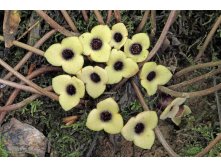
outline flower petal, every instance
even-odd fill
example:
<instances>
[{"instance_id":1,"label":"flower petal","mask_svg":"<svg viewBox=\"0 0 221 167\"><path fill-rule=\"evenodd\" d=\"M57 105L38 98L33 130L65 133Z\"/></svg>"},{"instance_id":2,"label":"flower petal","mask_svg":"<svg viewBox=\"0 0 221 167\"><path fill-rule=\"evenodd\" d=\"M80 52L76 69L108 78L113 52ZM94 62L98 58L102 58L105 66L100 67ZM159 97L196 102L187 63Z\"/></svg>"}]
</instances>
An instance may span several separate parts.
<instances>
[{"instance_id":1,"label":"flower petal","mask_svg":"<svg viewBox=\"0 0 221 167\"><path fill-rule=\"evenodd\" d=\"M62 108L66 111L67 111L71 109L77 105L79 104L80 100L80 99L78 96L74 95L75 96L70 96L66 93L64 93L60 95L59 98L59 102Z\"/></svg>"},{"instance_id":2,"label":"flower petal","mask_svg":"<svg viewBox=\"0 0 221 167\"><path fill-rule=\"evenodd\" d=\"M99 131L103 129L103 123L100 119L100 112L102 112L96 109L94 109L91 111L90 112L87 118L86 126L90 129L94 131Z\"/></svg>"},{"instance_id":3,"label":"flower petal","mask_svg":"<svg viewBox=\"0 0 221 167\"><path fill-rule=\"evenodd\" d=\"M157 125L158 121L158 119L157 115L155 111L144 111L140 113L136 116L136 121L138 122L142 122L144 124L146 128L150 129L154 129Z\"/></svg>"},{"instance_id":4,"label":"flower petal","mask_svg":"<svg viewBox=\"0 0 221 167\"><path fill-rule=\"evenodd\" d=\"M134 136L134 144L139 147L145 149L151 149L151 148L154 143L155 138L155 134L154 134L153 130L147 129L144 133L137 135Z\"/></svg>"},{"instance_id":5,"label":"flower petal","mask_svg":"<svg viewBox=\"0 0 221 167\"><path fill-rule=\"evenodd\" d=\"M103 43L103 45L101 49L96 51L93 51L90 56L93 61L98 62L107 62L109 58L111 49L110 45L106 43Z\"/></svg>"},{"instance_id":6,"label":"flower petal","mask_svg":"<svg viewBox=\"0 0 221 167\"><path fill-rule=\"evenodd\" d=\"M106 133L115 134L120 133L122 128L123 128L123 119L121 115L119 114L112 114L112 118L111 121L108 122L103 124L104 128L104 131L108 132Z\"/></svg>"},{"instance_id":7,"label":"flower petal","mask_svg":"<svg viewBox=\"0 0 221 167\"><path fill-rule=\"evenodd\" d=\"M187 105L184 105L184 109L183 116L189 115L192 111L191 110Z\"/></svg>"},{"instance_id":8,"label":"flower petal","mask_svg":"<svg viewBox=\"0 0 221 167\"><path fill-rule=\"evenodd\" d=\"M86 85L86 90L89 95L93 98L96 98L103 94L104 90L105 92L106 87L107 86L103 84L89 83L87 84Z\"/></svg>"},{"instance_id":9,"label":"flower petal","mask_svg":"<svg viewBox=\"0 0 221 167\"><path fill-rule=\"evenodd\" d=\"M91 48L91 40L93 39L93 35L87 32L88 33L83 33L79 38L80 41L83 46L83 54L85 55L89 55L93 52Z\"/></svg>"},{"instance_id":10,"label":"flower petal","mask_svg":"<svg viewBox=\"0 0 221 167\"><path fill-rule=\"evenodd\" d=\"M126 124L121 131L122 136L127 140L129 141L133 141L134 139L135 132L134 131L134 127L135 127L137 122L136 121L135 117L131 117L133 118L130 118L128 122Z\"/></svg>"},{"instance_id":11,"label":"flower petal","mask_svg":"<svg viewBox=\"0 0 221 167\"><path fill-rule=\"evenodd\" d=\"M65 48L67 48L72 49L75 54L82 54L83 50L83 47L78 37L66 37L68 38L64 38L61 43L61 45Z\"/></svg>"},{"instance_id":12,"label":"flower petal","mask_svg":"<svg viewBox=\"0 0 221 167\"><path fill-rule=\"evenodd\" d=\"M107 71L108 77L108 84L113 84L117 83L122 80L123 76L122 77L122 72L118 72L114 70L112 66L106 66L105 70Z\"/></svg>"},{"instance_id":13,"label":"flower petal","mask_svg":"<svg viewBox=\"0 0 221 167\"><path fill-rule=\"evenodd\" d=\"M119 108L118 105L113 98L108 98L102 101L97 104L97 109L100 111L104 111L106 110L112 112L112 114L118 113L119 112Z\"/></svg>"},{"instance_id":14,"label":"flower petal","mask_svg":"<svg viewBox=\"0 0 221 167\"><path fill-rule=\"evenodd\" d=\"M91 34L93 34L93 36L101 38L103 42L105 42L109 43L111 39L111 32L110 28L106 25L98 25L92 28L94 29L91 30Z\"/></svg>"},{"instance_id":15,"label":"flower petal","mask_svg":"<svg viewBox=\"0 0 221 167\"><path fill-rule=\"evenodd\" d=\"M139 68L136 62L135 63L132 59L128 58L124 61L124 63L125 67L123 73L123 77L128 78L134 76L139 70Z\"/></svg>"},{"instance_id":16,"label":"flower petal","mask_svg":"<svg viewBox=\"0 0 221 167\"><path fill-rule=\"evenodd\" d=\"M140 77L140 79L145 79L145 81L147 76L151 71L155 71L155 69L157 66L158 65L154 62L148 62L144 64L141 70Z\"/></svg>"},{"instance_id":17,"label":"flower petal","mask_svg":"<svg viewBox=\"0 0 221 167\"><path fill-rule=\"evenodd\" d=\"M45 52L44 55L48 62L53 65L56 66L61 66L63 61L61 54L62 48L61 44L55 44L51 45Z\"/></svg>"},{"instance_id":18,"label":"flower petal","mask_svg":"<svg viewBox=\"0 0 221 167\"><path fill-rule=\"evenodd\" d=\"M60 75L52 79L52 85L53 89L57 94L61 94L65 92L66 92L66 85L67 85L69 84L71 80L71 76L67 75Z\"/></svg>"},{"instance_id":19,"label":"flower petal","mask_svg":"<svg viewBox=\"0 0 221 167\"><path fill-rule=\"evenodd\" d=\"M156 81L159 85L163 85L167 83L172 78L172 74L165 66L159 65L156 67L156 80L158 81Z\"/></svg>"},{"instance_id":20,"label":"flower petal","mask_svg":"<svg viewBox=\"0 0 221 167\"><path fill-rule=\"evenodd\" d=\"M99 75L101 79L103 84L106 84L108 82L108 78L107 71L104 69L98 66L96 66L95 65L94 70L98 75L99 73Z\"/></svg>"},{"instance_id":21,"label":"flower petal","mask_svg":"<svg viewBox=\"0 0 221 167\"><path fill-rule=\"evenodd\" d=\"M83 56L79 55L75 55L71 60L65 61L62 63L62 67L64 71L70 74L75 74L80 70L81 70L84 64L84 60Z\"/></svg>"},{"instance_id":22,"label":"flower petal","mask_svg":"<svg viewBox=\"0 0 221 167\"><path fill-rule=\"evenodd\" d=\"M132 41L135 43L140 43L141 44L143 49L145 50L149 48L150 44L150 40L148 35L145 33L139 33L134 35L133 34Z\"/></svg>"},{"instance_id":23,"label":"flower petal","mask_svg":"<svg viewBox=\"0 0 221 167\"><path fill-rule=\"evenodd\" d=\"M79 79L75 77L72 77L71 80L72 84L75 86L76 90L76 96L79 96L77 97L82 98L85 94L85 86L83 82Z\"/></svg>"},{"instance_id":24,"label":"flower petal","mask_svg":"<svg viewBox=\"0 0 221 167\"><path fill-rule=\"evenodd\" d=\"M127 58L126 57L126 56L124 52L116 50L117 49L112 49L109 59L107 63L107 65L111 65L111 66L117 61L122 61Z\"/></svg>"},{"instance_id":25,"label":"flower petal","mask_svg":"<svg viewBox=\"0 0 221 167\"><path fill-rule=\"evenodd\" d=\"M157 90L158 87L156 83L152 81L153 82L149 82L145 79L143 79L141 80L141 84L146 90L148 95L151 96L155 94Z\"/></svg>"},{"instance_id":26,"label":"flower petal","mask_svg":"<svg viewBox=\"0 0 221 167\"><path fill-rule=\"evenodd\" d=\"M180 125L181 121L181 117L175 117L171 118L172 122L176 124L178 127Z\"/></svg>"},{"instance_id":27,"label":"flower petal","mask_svg":"<svg viewBox=\"0 0 221 167\"><path fill-rule=\"evenodd\" d=\"M128 35L128 31L126 27L123 23L118 23L112 26L112 31L116 32L120 32L123 36L127 37Z\"/></svg>"}]
</instances>

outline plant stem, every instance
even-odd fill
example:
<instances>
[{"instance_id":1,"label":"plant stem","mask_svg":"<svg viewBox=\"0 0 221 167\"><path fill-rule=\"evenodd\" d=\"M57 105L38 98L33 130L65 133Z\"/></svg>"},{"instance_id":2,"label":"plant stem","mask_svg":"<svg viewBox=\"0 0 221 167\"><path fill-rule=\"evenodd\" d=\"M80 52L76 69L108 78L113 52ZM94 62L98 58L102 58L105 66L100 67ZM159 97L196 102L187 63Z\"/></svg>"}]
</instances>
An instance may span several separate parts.
<instances>
[{"instance_id":1,"label":"plant stem","mask_svg":"<svg viewBox=\"0 0 221 167\"><path fill-rule=\"evenodd\" d=\"M174 77L179 77L189 72L199 69L204 68L217 66L221 65L221 61L216 61L214 62L204 63L191 66L188 67L181 70L175 74L174 73Z\"/></svg>"},{"instance_id":2,"label":"plant stem","mask_svg":"<svg viewBox=\"0 0 221 167\"><path fill-rule=\"evenodd\" d=\"M221 23L221 17L220 15L214 24L208 35L205 40L202 46L199 51L199 52L194 61L198 61L203 54L207 47L209 43L212 39L212 38L214 35L216 31Z\"/></svg>"},{"instance_id":3,"label":"plant stem","mask_svg":"<svg viewBox=\"0 0 221 167\"><path fill-rule=\"evenodd\" d=\"M120 22L121 22L121 15L119 10L114 10L114 16L115 18L117 23Z\"/></svg>"},{"instance_id":4,"label":"plant stem","mask_svg":"<svg viewBox=\"0 0 221 167\"><path fill-rule=\"evenodd\" d=\"M137 33L141 31L142 31L142 30L144 27L147 21L150 11L145 11L144 16L143 16L141 21L136 30L135 33Z\"/></svg>"},{"instance_id":5,"label":"plant stem","mask_svg":"<svg viewBox=\"0 0 221 167\"><path fill-rule=\"evenodd\" d=\"M107 19L106 20L106 24L109 24L111 20L112 16L112 10L108 10Z\"/></svg>"},{"instance_id":6,"label":"plant stem","mask_svg":"<svg viewBox=\"0 0 221 167\"><path fill-rule=\"evenodd\" d=\"M68 24L74 32L80 33L79 32L77 29L77 28L74 23L72 19L69 15L66 10L61 10L61 12Z\"/></svg>"},{"instance_id":7,"label":"plant stem","mask_svg":"<svg viewBox=\"0 0 221 167\"><path fill-rule=\"evenodd\" d=\"M82 10L82 14L85 21L87 24L89 21L89 17L88 19L87 11L86 10Z\"/></svg>"},{"instance_id":8,"label":"plant stem","mask_svg":"<svg viewBox=\"0 0 221 167\"><path fill-rule=\"evenodd\" d=\"M220 127L221 129L221 108L220 101L218 93L218 91L215 91L215 97L217 105L218 114ZM214 86L216 86L216 79L214 76Z\"/></svg>"},{"instance_id":9,"label":"plant stem","mask_svg":"<svg viewBox=\"0 0 221 167\"><path fill-rule=\"evenodd\" d=\"M13 45L17 46L32 52L38 55L44 56L44 52L41 50L31 46L15 40L11 43L13 43ZM0 35L0 41L4 41L4 37Z\"/></svg>"},{"instance_id":10,"label":"plant stem","mask_svg":"<svg viewBox=\"0 0 221 167\"><path fill-rule=\"evenodd\" d=\"M105 24L102 16L98 10L94 10L94 13L97 19L98 23L104 25Z\"/></svg>"},{"instance_id":11,"label":"plant stem","mask_svg":"<svg viewBox=\"0 0 221 167\"><path fill-rule=\"evenodd\" d=\"M150 20L151 22L151 35L150 35L153 40L154 35L155 37L156 31L156 10L151 10L151 16Z\"/></svg>"}]
</instances>

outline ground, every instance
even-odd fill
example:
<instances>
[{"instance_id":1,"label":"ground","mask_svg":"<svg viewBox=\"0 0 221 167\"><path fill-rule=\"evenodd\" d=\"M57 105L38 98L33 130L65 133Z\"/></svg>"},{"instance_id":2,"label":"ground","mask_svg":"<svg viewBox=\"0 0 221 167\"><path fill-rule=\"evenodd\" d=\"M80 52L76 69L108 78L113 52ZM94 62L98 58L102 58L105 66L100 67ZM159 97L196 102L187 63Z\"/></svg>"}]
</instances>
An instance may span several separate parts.
<instances>
[{"instance_id":1,"label":"ground","mask_svg":"<svg viewBox=\"0 0 221 167\"><path fill-rule=\"evenodd\" d=\"M168 154L157 139L151 150L143 150L126 141L119 135L109 135L103 132L96 133L86 128L85 124L88 113L92 107L88 106L66 112L63 111L57 102L51 101L49 98L43 97L32 102L26 106L18 110L10 112L5 118L4 123L9 121L13 117L25 123L32 125L44 134L49 139L49 149L45 156L168 156ZM221 132L219 123L216 100L214 93L210 95L191 99L186 102L192 110L192 114L185 118L180 126L176 126L169 121L160 121L159 126L167 140L174 150L182 156L193 156L207 146L209 142L215 138L217 134ZM169 44L161 48L153 60L168 67L177 71L188 66L195 64L194 60L199 50L199 48L205 39L216 19L221 13L220 11L180 11L178 17L170 29L167 37ZM129 81L125 85L116 92L108 92L114 96L121 108L121 113L126 121L133 115L142 111L142 109ZM40 25L34 34L36 38L31 38L27 35L19 41L32 45L38 39L51 29L48 24L41 20L34 11L21 11L21 22L18 30L17 37L21 36L29 26L30 18L40 19ZM202 57L201 62L208 62L221 59L221 50L220 46L221 42L221 28L218 28L211 42ZM131 37L143 16L145 11L121 11L122 21L129 30L129 36ZM80 32L90 31L92 27L98 24L95 16L91 10L89 17L89 24L85 23L80 11L68 11ZM4 45L1 41L0 46L0 57L12 66L16 65L26 52L25 50L14 46L7 51L8 55L3 57ZM156 35L151 40L151 49L159 38L168 16L169 11L156 11ZM45 65L49 65L44 58L34 55L28 61L19 71L23 74L27 74L29 67L33 64L38 68ZM53 72L36 77L33 81L42 87L51 86L51 78L63 72ZM213 77L199 83L179 90L180 91L192 91L201 90L213 86ZM213 68L206 68L184 76L179 79L172 80L168 85L172 85L208 72ZM53 43L59 42L65 37L59 33L56 33L39 48L44 51ZM3 106L13 89L9 87L0 90L0 106ZM62 118L72 115L79 115L80 117L78 121L72 125L66 126L62 123ZM67 24L59 11L49 11L48 14L60 24L65 25ZM154 110L158 102L157 98L160 94L160 91L155 95L150 97L146 97L149 107ZM221 152L221 143L219 143L205 156L218 156ZM19 102L30 95L28 92L21 92L14 102ZM1 141L0 144L0 156L10 156ZM142 31L151 34L151 24L149 20ZM6 70L0 67L0 75L1 79L6 73ZM2 22L4 12L0 10L0 19ZM100 13L106 18L107 10ZM221 80L221 76L216 76L218 84ZM115 19L112 18L110 26L115 23ZM3 34L2 29L2 25L0 25L0 34ZM145 90L141 90L145 95ZM97 100L93 101L96 105ZM85 98L92 100L88 97Z\"/></svg>"}]
</instances>

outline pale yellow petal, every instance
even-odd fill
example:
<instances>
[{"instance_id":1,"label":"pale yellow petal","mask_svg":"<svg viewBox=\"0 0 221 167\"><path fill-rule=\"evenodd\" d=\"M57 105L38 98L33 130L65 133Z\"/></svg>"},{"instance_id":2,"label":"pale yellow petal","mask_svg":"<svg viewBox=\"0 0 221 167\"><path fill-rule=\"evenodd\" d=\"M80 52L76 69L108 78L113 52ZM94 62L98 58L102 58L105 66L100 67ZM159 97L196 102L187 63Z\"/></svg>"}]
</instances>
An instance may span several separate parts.
<instances>
[{"instance_id":1,"label":"pale yellow petal","mask_svg":"<svg viewBox=\"0 0 221 167\"><path fill-rule=\"evenodd\" d=\"M51 45L45 52L44 55L48 62L53 65L56 66L61 66L63 61L63 59L61 53L62 52L62 48L61 44L55 44Z\"/></svg>"},{"instance_id":2,"label":"pale yellow petal","mask_svg":"<svg viewBox=\"0 0 221 167\"><path fill-rule=\"evenodd\" d=\"M133 61L138 62L143 62L147 57L149 53L149 51L147 50L142 50L140 54L138 55L134 55L130 54L127 56L133 60Z\"/></svg>"},{"instance_id":3,"label":"pale yellow petal","mask_svg":"<svg viewBox=\"0 0 221 167\"><path fill-rule=\"evenodd\" d=\"M61 43L62 47L72 49L75 55L76 54L82 54L83 52L83 47L78 37L66 37L68 38L64 38Z\"/></svg>"},{"instance_id":4,"label":"pale yellow petal","mask_svg":"<svg viewBox=\"0 0 221 167\"><path fill-rule=\"evenodd\" d=\"M104 42L100 50L94 51L90 54L91 59L96 62L107 62L109 59L110 54L111 50L111 48L109 44L105 43Z\"/></svg>"},{"instance_id":5,"label":"pale yellow petal","mask_svg":"<svg viewBox=\"0 0 221 167\"><path fill-rule=\"evenodd\" d=\"M77 96L76 95L70 96L66 93L64 93L60 95L59 98L59 102L62 108L66 111L70 110L71 109L77 105L79 104L80 100L81 99Z\"/></svg>"},{"instance_id":6,"label":"pale yellow petal","mask_svg":"<svg viewBox=\"0 0 221 167\"><path fill-rule=\"evenodd\" d=\"M145 126L145 128L152 129L153 129L157 126L158 120L158 119L157 115L155 111L144 111L140 113L136 116L136 121L139 122L143 123Z\"/></svg>"},{"instance_id":7,"label":"pale yellow petal","mask_svg":"<svg viewBox=\"0 0 221 167\"><path fill-rule=\"evenodd\" d=\"M66 85L67 85L69 84L71 80L71 76L67 75L60 75L58 76L53 78L52 81L52 86L54 91L58 94L62 94L62 93L66 92Z\"/></svg>"},{"instance_id":8,"label":"pale yellow petal","mask_svg":"<svg viewBox=\"0 0 221 167\"><path fill-rule=\"evenodd\" d=\"M88 128L94 131L99 131L103 129L103 123L100 119L100 111L96 110L98 109L94 109L91 111L90 112L87 118L86 125Z\"/></svg>"},{"instance_id":9,"label":"pale yellow petal","mask_svg":"<svg viewBox=\"0 0 221 167\"><path fill-rule=\"evenodd\" d=\"M131 117L133 118L130 118L128 122L124 126L121 131L122 136L127 140L129 141L133 141L134 140L134 136L135 134L134 129L136 125L137 122L136 121L135 117Z\"/></svg>"},{"instance_id":10,"label":"pale yellow petal","mask_svg":"<svg viewBox=\"0 0 221 167\"><path fill-rule=\"evenodd\" d=\"M113 84L117 83L121 81L123 77L122 74L123 76L122 72L118 72L114 70L112 66L106 66L105 70L107 71L108 77L108 84Z\"/></svg>"},{"instance_id":11,"label":"pale yellow petal","mask_svg":"<svg viewBox=\"0 0 221 167\"><path fill-rule=\"evenodd\" d=\"M140 77L140 79L145 79L146 81L147 76L151 71L155 71L155 70L157 66L158 65L154 62L148 62L144 64L141 70Z\"/></svg>"},{"instance_id":12,"label":"pale yellow petal","mask_svg":"<svg viewBox=\"0 0 221 167\"><path fill-rule=\"evenodd\" d=\"M106 84L108 81L108 75L106 70L98 66L95 66L94 68L94 72L95 72L99 75L101 79L103 84Z\"/></svg>"},{"instance_id":13,"label":"pale yellow petal","mask_svg":"<svg viewBox=\"0 0 221 167\"><path fill-rule=\"evenodd\" d=\"M145 149L151 149L151 148L154 143L155 139L155 135L153 130L148 129L148 130L143 133L134 136L134 144L139 147Z\"/></svg>"},{"instance_id":14,"label":"pale yellow petal","mask_svg":"<svg viewBox=\"0 0 221 167\"><path fill-rule=\"evenodd\" d=\"M84 60L83 56L79 55L75 55L71 60L67 60L62 63L62 67L64 71L70 74L75 74L82 69L82 68L84 64Z\"/></svg>"},{"instance_id":15,"label":"pale yellow petal","mask_svg":"<svg viewBox=\"0 0 221 167\"><path fill-rule=\"evenodd\" d=\"M134 76L139 70L139 68L136 62L135 63L132 59L128 58L126 60L125 58L124 65L125 66L123 72L122 70L123 74L123 77L128 78Z\"/></svg>"},{"instance_id":16,"label":"pale yellow petal","mask_svg":"<svg viewBox=\"0 0 221 167\"><path fill-rule=\"evenodd\" d=\"M86 85L86 90L89 95L93 98L95 99L96 98L103 94L106 88L106 85L103 84L89 83L87 84Z\"/></svg>"},{"instance_id":17,"label":"pale yellow petal","mask_svg":"<svg viewBox=\"0 0 221 167\"><path fill-rule=\"evenodd\" d=\"M179 117L174 117L170 119L172 120L172 122L176 124L178 126L179 126L181 122L181 118Z\"/></svg>"},{"instance_id":18,"label":"pale yellow petal","mask_svg":"<svg viewBox=\"0 0 221 167\"><path fill-rule=\"evenodd\" d=\"M87 66L85 67L81 70L82 71L78 73L78 78L80 79L85 83L91 83L90 75L93 71L95 69L91 66Z\"/></svg>"},{"instance_id":19,"label":"pale yellow petal","mask_svg":"<svg viewBox=\"0 0 221 167\"><path fill-rule=\"evenodd\" d=\"M155 94L157 90L157 84L154 82L149 82L145 79L143 79L141 80L141 84L146 90L148 95L151 96Z\"/></svg>"},{"instance_id":20,"label":"pale yellow petal","mask_svg":"<svg viewBox=\"0 0 221 167\"><path fill-rule=\"evenodd\" d=\"M113 98L108 98L102 101L97 104L97 109L101 111L108 111L112 113L113 114L115 114L119 112L119 108L118 105Z\"/></svg>"},{"instance_id":21,"label":"pale yellow petal","mask_svg":"<svg viewBox=\"0 0 221 167\"><path fill-rule=\"evenodd\" d=\"M122 60L126 59L126 56L124 52L116 50L117 49L112 49L109 59L107 63L107 65L112 65L117 61L124 61Z\"/></svg>"},{"instance_id":22,"label":"pale yellow petal","mask_svg":"<svg viewBox=\"0 0 221 167\"><path fill-rule=\"evenodd\" d=\"M80 41L83 47L83 54L85 55L89 55L93 52L91 48L91 42L93 38L93 35L87 32L88 33L83 33L79 38Z\"/></svg>"},{"instance_id":23,"label":"pale yellow petal","mask_svg":"<svg viewBox=\"0 0 221 167\"><path fill-rule=\"evenodd\" d=\"M80 98L84 97L85 93L85 86L83 82L79 79L75 77L72 77L71 79L71 83L75 86L76 90L76 95Z\"/></svg>"},{"instance_id":24,"label":"pale yellow petal","mask_svg":"<svg viewBox=\"0 0 221 167\"><path fill-rule=\"evenodd\" d=\"M172 78L172 74L169 70L169 69L164 66L160 65L159 64L156 68L155 73L156 71L156 80L158 81L156 81L159 85L163 85L167 83Z\"/></svg>"},{"instance_id":25,"label":"pale yellow petal","mask_svg":"<svg viewBox=\"0 0 221 167\"><path fill-rule=\"evenodd\" d=\"M141 44L143 50L144 49L145 50L149 48L150 44L150 40L148 35L145 33L137 33L139 34L135 34L132 38L132 40L134 43L138 43Z\"/></svg>"},{"instance_id":26,"label":"pale yellow petal","mask_svg":"<svg viewBox=\"0 0 221 167\"><path fill-rule=\"evenodd\" d=\"M91 31L91 35L92 33L94 37L98 37L102 39L103 42L105 42L109 43L111 39L111 32L110 28L106 25L98 25L94 27L93 28Z\"/></svg>"},{"instance_id":27,"label":"pale yellow petal","mask_svg":"<svg viewBox=\"0 0 221 167\"><path fill-rule=\"evenodd\" d=\"M184 111L183 115L185 116L190 114L191 113L191 109L186 105L184 105Z\"/></svg>"},{"instance_id":28,"label":"pale yellow petal","mask_svg":"<svg viewBox=\"0 0 221 167\"><path fill-rule=\"evenodd\" d=\"M111 134L115 134L120 133L122 128L123 128L123 119L121 115L119 114L112 114L112 118L109 122L105 122L103 125L104 127L104 131Z\"/></svg>"},{"instance_id":29,"label":"pale yellow petal","mask_svg":"<svg viewBox=\"0 0 221 167\"><path fill-rule=\"evenodd\" d=\"M123 23L118 23L112 26L112 31L119 32L124 36L128 37L126 36L128 36L128 31L126 27Z\"/></svg>"}]
</instances>

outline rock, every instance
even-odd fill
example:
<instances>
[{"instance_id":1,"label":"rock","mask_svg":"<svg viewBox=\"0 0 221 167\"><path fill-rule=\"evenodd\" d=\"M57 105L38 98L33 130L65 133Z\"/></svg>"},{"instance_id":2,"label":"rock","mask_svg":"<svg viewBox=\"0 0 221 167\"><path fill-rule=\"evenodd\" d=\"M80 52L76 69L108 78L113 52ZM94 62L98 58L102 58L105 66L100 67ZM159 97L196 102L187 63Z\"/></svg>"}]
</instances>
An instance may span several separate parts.
<instances>
[{"instance_id":1,"label":"rock","mask_svg":"<svg viewBox=\"0 0 221 167\"><path fill-rule=\"evenodd\" d=\"M0 136L2 139L5 146L9 153L9 156L23 157L24 156L36 156L41 157L45 156L45 154L47 147L47 139L42 133L32 126L25 123L23 123L14 118L12 118L9 123L4 124L0 129Z\"/></svg>"}]
</instances>

